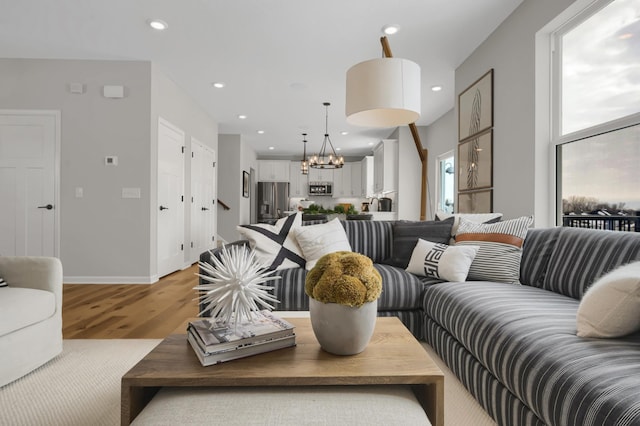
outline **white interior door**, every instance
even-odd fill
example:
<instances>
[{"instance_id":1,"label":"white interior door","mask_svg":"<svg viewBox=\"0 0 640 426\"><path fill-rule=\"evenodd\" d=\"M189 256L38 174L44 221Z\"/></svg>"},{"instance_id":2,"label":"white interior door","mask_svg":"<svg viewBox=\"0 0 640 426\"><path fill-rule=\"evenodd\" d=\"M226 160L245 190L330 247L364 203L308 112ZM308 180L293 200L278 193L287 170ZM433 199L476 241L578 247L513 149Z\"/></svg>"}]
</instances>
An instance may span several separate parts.
<instances>
[{"instance_id":1,"label":"white interior door","mask_svg":"<svg viewBox=\"0 0 640 426\"><path fill-rule=\"evenodd\" d=\"M215 203L216 171L215 167L216 161L215 151L192 138L191 143L192 150L191 169L191 189L192 193L191 216L191 262L196 262L199 258L200 253L215 247L215 234L216 212Z\"/></svg>"},{"instance_id":2,"label":"white interior door","mask_svg":"<svg viewBox=\"0 0 640 426\"><path fill-rule=\"evenodd\" d=\"M2 203L0 210L0 256L58 256L58 247L57 186L59 181L56 167L59 148L58 132L60 117L58 112L50 111L0 111L0 199Z\"/></svg>"},{"instance_id":3,"label":"white interior door","mask_svg":"<svg viewBox=\"0 0 640 426\"><path fill-rule=\"evenodd\" d=\"M160 277L181 269L184 265L184 150L185 133L165 120L160 119L158 133L158 182L157 231L158 273Z\"/></svg>"}]
</instances>

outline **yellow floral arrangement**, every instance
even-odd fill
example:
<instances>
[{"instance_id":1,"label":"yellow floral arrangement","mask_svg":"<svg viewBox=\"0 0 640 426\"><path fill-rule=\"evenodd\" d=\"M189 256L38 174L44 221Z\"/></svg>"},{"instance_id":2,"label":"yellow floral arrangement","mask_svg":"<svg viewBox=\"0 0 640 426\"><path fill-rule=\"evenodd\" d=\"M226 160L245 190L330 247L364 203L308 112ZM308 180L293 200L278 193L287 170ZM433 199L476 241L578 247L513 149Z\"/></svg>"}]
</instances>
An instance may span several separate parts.
<instances>
[{"instance_id":1,"label":"yellow floral arrangement","mask_svg":"<svg viewBox=\"0 0 640 426\"><path fill-rule=\"evenodd\" d=\"M307 275L305 283L305 293L310 297L322 303L334 303L354 307L359 307L366 303L374 301L380 296L382 289L382 277L374 267L371 259L361 254L347 251L339 251L322 256L313 268Z\"/></svg>"}]
</instances>

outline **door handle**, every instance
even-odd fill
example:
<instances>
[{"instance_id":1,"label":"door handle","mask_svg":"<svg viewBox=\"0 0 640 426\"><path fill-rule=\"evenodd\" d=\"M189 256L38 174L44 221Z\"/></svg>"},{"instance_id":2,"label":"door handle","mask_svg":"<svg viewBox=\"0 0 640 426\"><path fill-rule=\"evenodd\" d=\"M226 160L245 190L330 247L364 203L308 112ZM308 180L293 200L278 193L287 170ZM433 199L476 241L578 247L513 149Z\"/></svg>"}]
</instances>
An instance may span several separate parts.
<instances>
[{"instance_id":1,"label":"door handle","mask_svg":"<svg viewBox=\"0 0 640 426\"><path fill-rule=\"evenodd\" d=\"M170 208L166 207L165 207L161 205L159 208L160 211L167 210Z\"/></svg>"},{"instance_id":2,"label":"door handle","mask_svg":"<svg viewBox=\"0 0 640 426\"><path fill-rule=\"evenodd\" d=\"M51 210L55 207L51 204L48 204L44 206L39 206L36 208L43 209Z\"/></svg>"},{"instance_id":3,"label":"door handle","mask_svg":"<svg viewBox=\"0 0 640 426\"><path fill-rule=\"evenodd\" d=\"M202 207L201 206L201 210L204 211L208 211L209 209L210 208Z\"/></svg>"}]
</instances>

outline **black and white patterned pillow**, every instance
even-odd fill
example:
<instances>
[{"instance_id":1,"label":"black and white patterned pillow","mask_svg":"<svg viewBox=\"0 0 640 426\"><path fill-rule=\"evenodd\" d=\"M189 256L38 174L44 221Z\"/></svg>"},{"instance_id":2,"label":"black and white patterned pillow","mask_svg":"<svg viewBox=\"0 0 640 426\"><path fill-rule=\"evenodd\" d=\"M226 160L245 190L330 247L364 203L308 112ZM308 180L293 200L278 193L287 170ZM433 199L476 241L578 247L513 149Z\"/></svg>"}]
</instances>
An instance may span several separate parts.
<instances>
[{"instance_id":1,"label":"black and white patterned pillow","mask_svg":"<svg viewBox=\"0 0 640 426\"><path fill-rule=\"evenodd\" d=\"M8 287L8 283L1 277L0 278L0 288L7 287Z\"/></svg>"},{"instance_id":2,"label":"black and white patterned pillow","mask_svg":"<svg viewBox=\"0 0 640 426\"><path fill-rule=\"evenodd\" d=\"M462 218L456 236L456 245L475 245L480 247L478 252L470 268L467 280L513 283L519 283L519 274L522 248L528 229L533 223L533 217L529 216L500 222L492 224L480 224L471 222Z\"/></svg>"},{"instance_id":3,"label":"black and white patterned pillow","mask_svg":"<svg viewBox=\"0 0 640 426\"><path fill-rule=\"evenodd\" d=\"M257 260L271 270L278 269L285 269L299 267L305 267L305 260L301 250L295 237L295 229L302 227L302 213L297 213L278 220L275 225L260 224L242 225L237 227L238 232L249 241L251 248L255 251Z\"/></svg>"}]
</instances>

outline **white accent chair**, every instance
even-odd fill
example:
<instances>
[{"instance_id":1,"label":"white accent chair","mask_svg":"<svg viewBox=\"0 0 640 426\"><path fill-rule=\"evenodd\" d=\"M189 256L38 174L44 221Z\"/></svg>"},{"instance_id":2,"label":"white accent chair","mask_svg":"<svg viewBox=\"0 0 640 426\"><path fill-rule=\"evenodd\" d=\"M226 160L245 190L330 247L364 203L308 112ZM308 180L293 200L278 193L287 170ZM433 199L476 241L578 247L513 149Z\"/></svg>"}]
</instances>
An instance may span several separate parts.
<instances>
[{"instance_id":1,"label":"white accent chair","mask_svg":"<svg viewBox=\"0 0 640 426\"><path fill-rule=\"evenodd\" d=\"M0 363L0 387L12 382L44 364L62 352L62 265L58 258L47 257L0 257L0 275L10 286L0 289L0 352L2 359Z\"/></svg>"}]
</instances>

